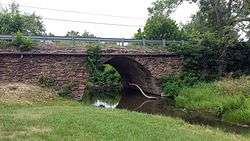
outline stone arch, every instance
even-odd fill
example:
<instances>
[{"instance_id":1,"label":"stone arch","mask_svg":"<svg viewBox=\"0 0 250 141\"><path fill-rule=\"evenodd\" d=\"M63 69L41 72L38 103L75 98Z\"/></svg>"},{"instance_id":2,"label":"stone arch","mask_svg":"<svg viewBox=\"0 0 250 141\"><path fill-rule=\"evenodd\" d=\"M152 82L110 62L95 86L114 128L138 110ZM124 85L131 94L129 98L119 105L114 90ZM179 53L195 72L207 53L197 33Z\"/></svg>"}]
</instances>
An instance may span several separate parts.
<instances>
[{"instance_id":1,"label":"stone arch","mask_svg":"<svg viewBox=\"0 0 250 141\"><path fill-rule=\"evenodd\" d=\"M144 92L156 95L161 95L161 91L159 87L156 83L156 81L149 70L141 64L132 58L120 56L116 56L118 57L113 57L109 59L104 61L103 64L108 64L112 66L118 71L122 78L123 85L125 88L128 87L133 87L129 84L136 84L140 86L143 90Z\"/></svg>"}]
</instances>

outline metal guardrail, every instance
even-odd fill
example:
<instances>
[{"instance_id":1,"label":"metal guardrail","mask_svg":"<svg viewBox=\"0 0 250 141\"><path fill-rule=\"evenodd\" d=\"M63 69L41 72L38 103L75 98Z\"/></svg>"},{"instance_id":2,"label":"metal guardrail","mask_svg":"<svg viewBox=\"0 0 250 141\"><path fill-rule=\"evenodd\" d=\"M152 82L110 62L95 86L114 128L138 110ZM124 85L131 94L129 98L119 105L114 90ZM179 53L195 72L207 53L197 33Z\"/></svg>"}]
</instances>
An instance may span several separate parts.
<instances>
[{"instance_id":1,"label":"metal guardrail","mask_svg":"<svg viewBox=\"0 0 250 141\"><path fill-rule=\"evenodd\" d=\"M94 43L94 42L98 43L102 43L111 42L119 43L122 45L120 46L125 46L125 43L135 43L139 44L143 46L146 46L146 44L150 44L159 45L165 46L170 43L182 43L185 41L169 41L164 39L162 40L148 40L144 39L140 40L135 39L117 38L98 38L100 37L89 38L77 37L71 36L73 37L65 36L27 36L25 37L29 37L33 40L42 41L75 41L86 42L90 42ZM0 40L11 40L15 38L15 36L9 35L0 35Z\"/></svg>"}]
</instances>

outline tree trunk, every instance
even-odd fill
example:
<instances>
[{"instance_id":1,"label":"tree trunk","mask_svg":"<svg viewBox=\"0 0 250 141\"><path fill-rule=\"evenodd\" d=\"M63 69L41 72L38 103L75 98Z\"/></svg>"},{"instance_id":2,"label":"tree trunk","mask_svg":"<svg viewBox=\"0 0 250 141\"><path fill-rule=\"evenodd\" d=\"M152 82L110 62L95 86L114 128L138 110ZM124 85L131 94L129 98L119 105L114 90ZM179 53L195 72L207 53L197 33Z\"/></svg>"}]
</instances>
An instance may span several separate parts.
<instances>
[{"instance_id":1,"label":"tree trunk","mask_svg":"<svg viewBox=\"0 0 250 141\"><path fill-rule=\"evenodd\" d=\"M223 77L224 75L227 64L226 60L227 52L227 46L225 45L224 44L221 48L220 52L220 56L218 62L219 60L218 73L219 77Z\"/></svg>"}]
</instances>

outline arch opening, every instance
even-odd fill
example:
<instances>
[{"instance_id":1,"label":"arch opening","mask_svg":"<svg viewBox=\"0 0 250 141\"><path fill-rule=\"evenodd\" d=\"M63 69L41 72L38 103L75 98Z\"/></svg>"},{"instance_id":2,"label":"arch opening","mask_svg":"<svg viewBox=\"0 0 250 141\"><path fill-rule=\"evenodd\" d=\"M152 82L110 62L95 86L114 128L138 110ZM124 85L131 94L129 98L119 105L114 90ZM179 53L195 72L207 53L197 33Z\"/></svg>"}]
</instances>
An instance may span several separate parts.
<instances>
[{"instance_id":1,"label":"arch opening","mask_svg":"<svg viewBox=\"0 0 250 141\"><path fill-rule=\"evenodd\" d=\"M117 70L120 75L122 79L122 84L124 88L128 88L139 89L134 86L136 85L132 85L130 84L135 84L139 86L143 91L149 94L158 95L160 95L160 93L159 89L156 84L154 79L151 74L151 72L144 67L144 66L133 59L126 57L114 57L103 63L104 64L108 64L112 66Z\"/></svg>"}]
</instances>

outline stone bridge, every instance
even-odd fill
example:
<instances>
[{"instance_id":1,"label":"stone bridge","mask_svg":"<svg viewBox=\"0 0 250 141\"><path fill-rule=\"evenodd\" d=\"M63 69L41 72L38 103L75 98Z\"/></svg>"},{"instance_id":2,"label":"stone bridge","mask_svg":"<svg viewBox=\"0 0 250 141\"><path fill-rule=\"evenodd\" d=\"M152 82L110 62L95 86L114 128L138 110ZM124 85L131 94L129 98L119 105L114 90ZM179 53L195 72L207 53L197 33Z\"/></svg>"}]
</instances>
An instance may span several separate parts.
<instances>
[{"instance_id":1,"label":"stone bridge","mask_svg":"<svg viewBox=\"0 0 250 141\"><path fill-rule=\"evenodd\" d=\"M72 96L77 99L81 97L86 87L87 79L89 74L85 65L87 54L85 53L32 53L0 52L0 82L22 82L27 83L36 84L41 76L44 76L55 79L59 85L63 86L66 82L73 82L76 84L73 90ZM158 95L162 94L161 88L159 86L159 80L160 76L168 74L177 73L181 68L182 64L182 60L177 54L171 53L137 53L115 54L103 53L102 56L102 62L105 64L109 64L113 66L120 74L122 78L124 87L128 86L131 82L132 83L139 85L145 92Z\"/></svg>"}]
</instances>

